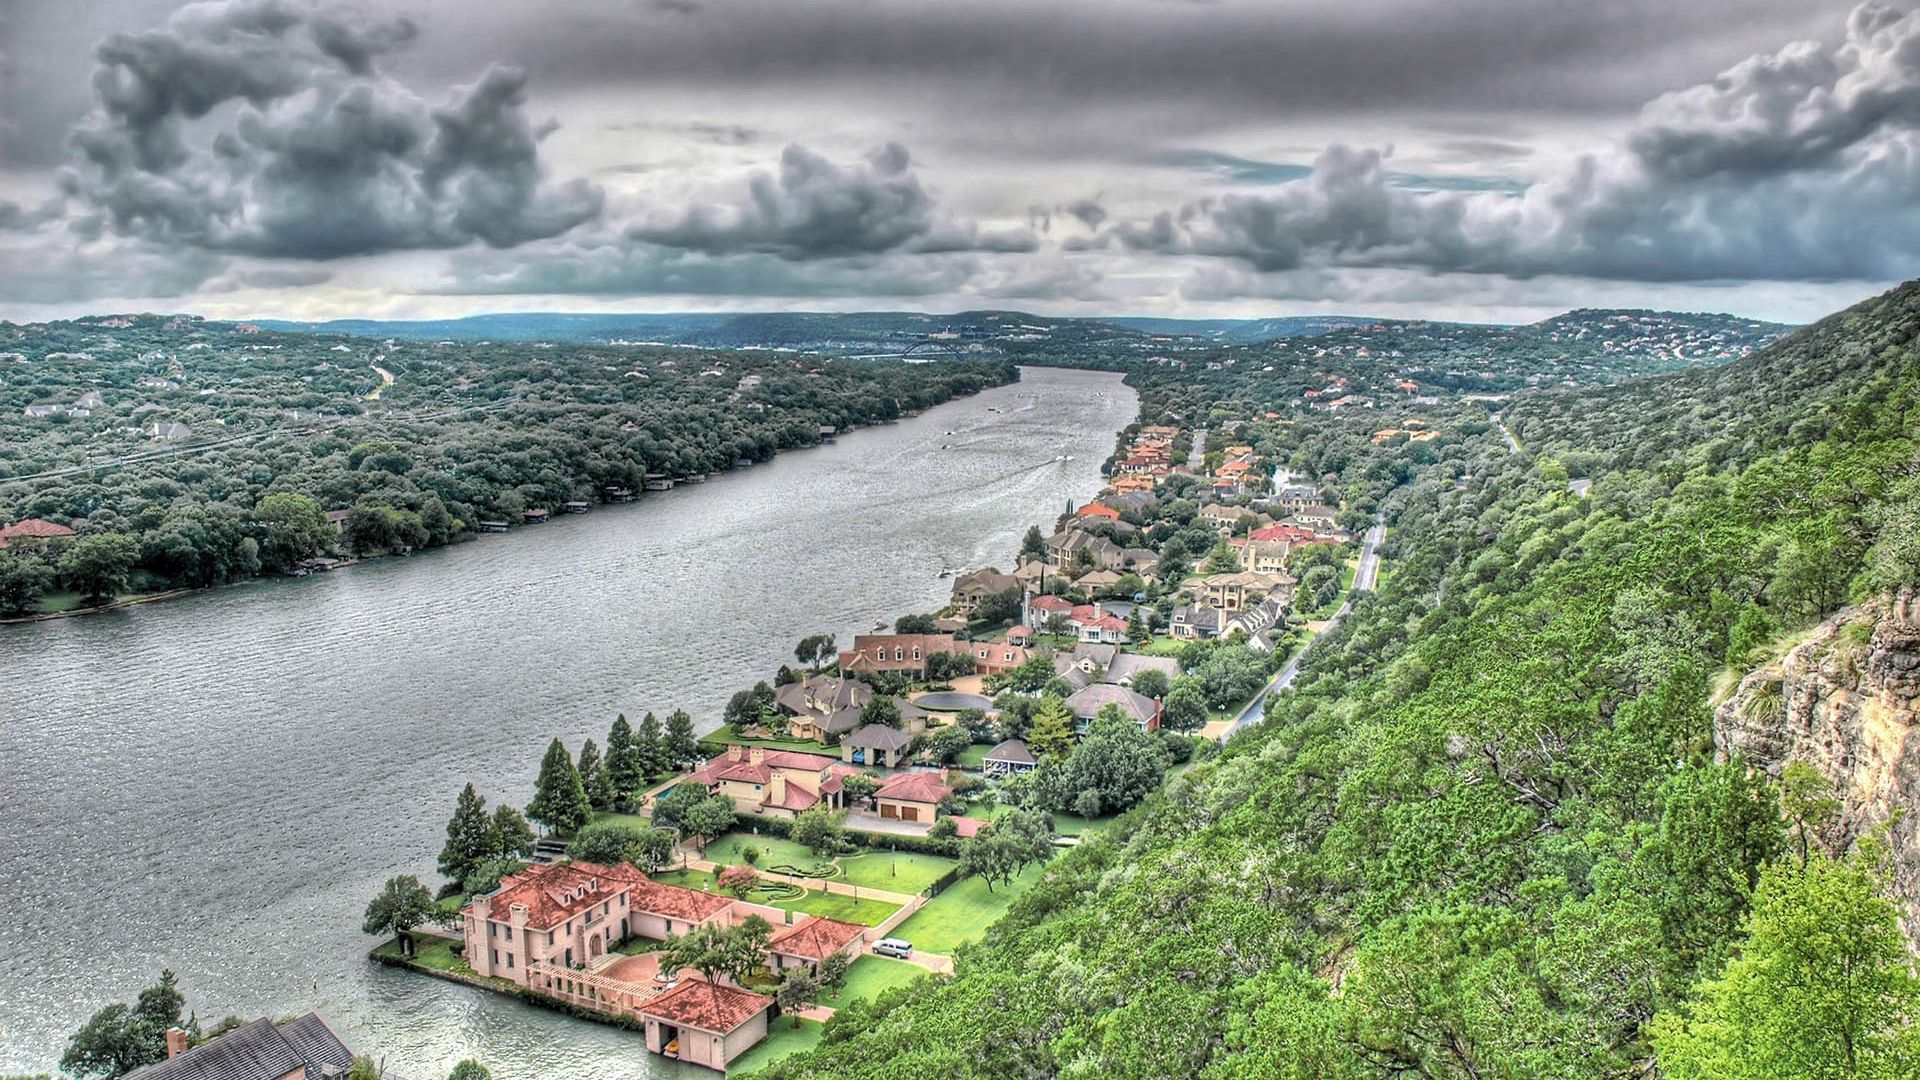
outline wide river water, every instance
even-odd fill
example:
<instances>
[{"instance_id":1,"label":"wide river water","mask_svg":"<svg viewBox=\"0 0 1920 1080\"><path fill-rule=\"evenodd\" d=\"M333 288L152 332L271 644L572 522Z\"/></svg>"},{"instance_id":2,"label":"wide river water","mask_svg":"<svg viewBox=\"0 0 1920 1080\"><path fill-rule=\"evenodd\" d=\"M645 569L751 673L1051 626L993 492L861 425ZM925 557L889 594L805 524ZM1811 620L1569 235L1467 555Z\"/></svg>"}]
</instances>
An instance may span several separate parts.
<instances>
[{"instance_id":1,"label":"wide river water","mask_svg":"<svg viewBox=\"0 0 1920 1080\"><path fill-rule=\"evenodd\" d=\"M355 1050L382 1056L404 1080L433 1080L466 1055L481 1058L501 1080L712 1076L650 1056L636 1035L371 963L359 925L366 900L394 873L431 874L456 793L471 779L491 801L526 802L549 739L604 741L612 717L685 707L710 729L730 692L770 675L805 634L832 630L844 641L880 620L940 606L949 588L939 569L1010 563L1026 526L1050 523L1069 499L1090 496L1116 430L1135 417L1136 395L1110 374L1027 368L1022 382L696 485L407 559L380 560L328 575L220 589L106 615L0 628L0 893L0 1073L51 1069L69 1032L101 1005L130 998L165 966L175 969L200 1020L321 1011Z\"/></svg>"}]
</instances>

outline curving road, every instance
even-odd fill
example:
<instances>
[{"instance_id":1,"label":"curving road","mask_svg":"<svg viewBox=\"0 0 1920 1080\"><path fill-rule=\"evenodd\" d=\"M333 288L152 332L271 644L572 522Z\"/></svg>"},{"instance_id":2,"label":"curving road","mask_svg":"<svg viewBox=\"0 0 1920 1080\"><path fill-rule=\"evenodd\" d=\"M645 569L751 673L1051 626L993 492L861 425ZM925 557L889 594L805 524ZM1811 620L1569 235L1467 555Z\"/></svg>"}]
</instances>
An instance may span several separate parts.
<instances>
[{"instance_id":1,"label":"curving road","mask_svg":"<svg viewBox=\"0 0 1920 1080\"><path fill-rule=\"evenodd\" d=\"M1380 561L1378 549L1384 538L1384 518L1381 514L1365 535L1360 563L1356 571L1350 594L1328 621L1321 634L1291 658L1264 691L1239 714L1223 735L1222 742L1247 726L1261 722L1264 718L1265 703L1269 696L1292 685L1296 679L1303 659L1309 650L1352 609L1352 594L1373 591L1377 584Z\"/></svg>"}]
</instances>

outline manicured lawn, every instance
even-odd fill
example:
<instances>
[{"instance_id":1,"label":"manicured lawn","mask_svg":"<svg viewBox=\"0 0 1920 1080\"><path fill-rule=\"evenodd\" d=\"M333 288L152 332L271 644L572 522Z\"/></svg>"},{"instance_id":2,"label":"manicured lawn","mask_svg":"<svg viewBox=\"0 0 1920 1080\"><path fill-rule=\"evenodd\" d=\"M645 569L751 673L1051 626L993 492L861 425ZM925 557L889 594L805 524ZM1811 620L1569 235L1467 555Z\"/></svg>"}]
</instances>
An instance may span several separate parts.
<instances>
[{"instance_id":1,"label":"manicured lawn","mask_svg":"<svg viewBox=\"0 0 1920 1080\"><path fill-rule=\"evenodd\" d=\"M609 822L642 830L653 828L651 818L640 815L612 812L594 811L591 816L592 823Z\"/></svg>"},{"instance_id":2,"label":"manicured lawn","mask_svg":"<svg viewBox=\"0 0 1920 1080\"><path fill-rule=\"evenodd\" d=\"M857 900L853 897L814 890L795 900L773 900L757 894L749 896L749 901L795 912L816 915L866 926L876 926L898 910L899 905L863 898ZM655 880L712 892L713 876L703 871L682 870L666 872L655 876Z\"/></svg>"},{"instance_id":3,"label":"manicured lawn","mask_svg":"<svg viewBox=\"0 0 1920 1080\"><path fill-rule=\"evenodd\" d=\"M872 997L895 986L903 985L929 973L926 969L903 961L867 954L859 957L849 968L847 980L839 994L822 1003L836 1008L853 1000Z\"/></svg>"},{"instance_id":4,"label":"manicured lawn","mask_svg":"<svg viewBox=\"0 0 1920 1080\"><path fill-rule=\"evenodd\" d=\"M708 844L705 850L706 858L716 863L727 865L740 865L746 863L740 851L747 846L758 848L761 854L758 865L763 868L777 863L811 868L822 861L802 845L775 836L759 836L743 833L731 833Z\"/></svg>"},{"instance_id":5,"label":"manicured lawn","mask_svg":"<svg viewBox=\"0 0 1920 1080\"><path fill-rule=\"evenodd\" d=\"M874 850L865 854L840 857L839 864L844 872L844 879L853 884L899 893L918 893L955 865L955 860L937 855Z\"/></svg>"},{"instance_id":6,"label":"manicured lawn","mask_svg":"<svg viewBox=\"0 0 1920 1080\"><path fill-rule=\"evenodd\" d=\"M700 740L699 745L702 753L710 756L725 753L728 744L735 744L818 754L829 754L829 750L817 742L806 740L737 738L728 735L714 734Z\"/></svg>"},{"instance_id":7,"label":"manicured lawn","mask_svg":"<svg viewBox=\"0 0 1920 1080\"><path fill-rule=\"evenodd\" d=\"M987 753L993 748L985 744L971 744L957 756L955 763L963 767L978 768L983 767Z\"/></svg>"},{"instance_id":8,"label":"manicured lawn","mask_svg":"<svg viewBox=\"0 0 1920 1080\"><path fill-rule=\"evenodd\" d=\"M448 971L468 975L475 974L462 958L452 952L452 940L432 935L412 932L411 936L415 952L411 960L419 966L437 971ZM389 940L375 950L378 955L405 958L397 941Z\"/></svg>"},{"instance_id":9,"label":"manicured lawn","mask_svg":"<svg viewBox=\"0 0 1920 1080\"><path fill-rule=\"evenodd\" d=\"M1063 812L1054 812L1052 816L1055 834L1062 836L1078 836L1091 831L1096 831L1113 820L1113 816L1090 819ZM965 814L967 816L990 821L1011 811L1011 807L987 804L981 800L968 803Z\"/></svg>"},{"instance_id":10,"label":"manicured lawn","mask_svg":"<svg viewBox=\"0 0 1920 1080\"><path fill-rule=\"evenodd\" d=\"M998 885L990 891L983 879L976 876L963 879L948 887L893 931L893 935L911 943L918 949L937 954L950 954L961 945L981 939L989 926L1002 915L1015 898L1039 880L1045 871L1042 866L1030 866L1008 885Z\"/></svg>"},{"instance_id":11,"label":"manicured lawn","mask_svg":"<svg viewBox=\"0 0 1920 1080\"><path fill-rule=\"evenodd\" d=\"M732 1063L727 1069L728 1075L743 1075L758 1070L794 1053L812 1048L821 1038L824 1025L817 1021L802 1019L798 1028L794 1028L792 1017L781 1017L770 1024L767 1038Z\"/></svg>"},{"instance_id":12,"label":"manicured lawn","mask_svg":"<svg viewBox=\"0 0 1920 1080\"><path fill-rule=\"evenodd\" d=\"M1177 640L1170 637L1156 636L1146 643L1130 645L1126 651L1153 656L1169 656L1176 657L1188 642Z\"/></svg>"}]
</instances>

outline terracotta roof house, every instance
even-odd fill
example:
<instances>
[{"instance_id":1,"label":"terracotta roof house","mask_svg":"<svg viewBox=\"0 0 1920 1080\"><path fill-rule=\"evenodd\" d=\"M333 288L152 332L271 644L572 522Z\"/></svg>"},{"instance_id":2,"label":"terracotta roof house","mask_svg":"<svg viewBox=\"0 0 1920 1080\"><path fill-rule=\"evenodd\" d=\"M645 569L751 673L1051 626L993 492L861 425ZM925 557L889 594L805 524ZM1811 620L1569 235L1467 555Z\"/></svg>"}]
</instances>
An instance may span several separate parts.
<instances>
[{"instance_id":1,"label":"terracotta roof house","mask_svg":"<svg viewBox=\"0 0 1920 1080\"><path fill-rule=\"evenodd\" d=\"M1037 767L1036 760L1024 741L1017 739L1008 739L991 748L984 758L983 773L988 776L1001 776L1030 771ZM962 818L955 821L972 820Z\"/></svg>"},{"instance_id":2,"label":"terracotta roof house","mask_svg":"<svg viewBox=\"0 0 1920 1080\"><path fill-rule=\"evenodd\" d=\"M843 673L855 671L903 671L918 677L924 677L927 658L936 653L948 653L965 650L951 634L864 634L855 636L852 649L839 653L839 663Z\"/></svg>"},{"instance_id":3,"label":"terracotta roof house","mask_svg":"<svg viewBox=\"0 0 1920 1080\"><path fill-rule=\"evenodd\" d=\"M1121 516L1119 511L1098 501L1089 503L1077 510L1075 516L1082 518L1096 518L1111 521L1119 521Z\"/></svg>"},{"instance_id":4,"label":"terracotta roof house","mask_svg":"<svg viewBox=\"0 0 1920 1080\"><path fill-rule=\"evenodd\" d=\"M1061 597L1049 594L1031 597L1027 604L1029 623L1043 623L1053 616L1068 617L1076 607L1072 602Z\"/></svg>"},{"instance_id":5,"label":"terracotta roof house","mask_svg":"<svg viewBox=\"0 0 1920 1080\"><path fill-rule=\"evenodd\" d=\"M1160 723L1160 704L1126 687L1104 683L1097 683L1084 688L1068 698L1066 703L1078 719L1077 730L1082 733L1094 717L1107 705L1117 705L1121 712L1147 731L1157 730Z\"/></svg>"},{"instance_id":6,"label":"terracotta roof house","mask_svg":"<svg viewBox=\"0 0 1920 1080\"><path fill-rule=\"evenodd\" d=\"M817 916L808 918L791 927L778 928L769 940L769 951L773 956L775 970L799 967L816 968L819 962L834 954L855 951L866 935L868 927Z\"/></svg>"},{"instance_id":7,"label":"terracotta roof house","mask_svg":"<svg viewBox=\"0 0 1920 1080\"><path fill-rule=\"evenodd\" d=\"M982 675L994 675L1013 670L1031 658L1029 648L1009 642L989 642L972 642L967 650L974 657L976 673Z\"/></svg>"},{"instance_id":8,"label":"terracotta roof house","mask_svg":"<svg viewBox=\"0 0 1920 1080\"><path fill-rule=\"evenodd\" d=\"M1078 637L1080 641L1118 644L1129 642L1126 621L1114 615L1100 615L1090 619L1078 621Z\"/></svg>"},{"instance_id":9,"label":"terracotta roof house","mask_svg":"<svg viewBox=\"0 0 1920 1080\"><path fill-rule=\"evenodd\" d=\"M861 727L841 742L842 761L847 764L879 768L900 766L913 737L905 731L879 724L870 724Z\"/></svg>"},{"instance_id":10,"label":"terracotta roof house","mask_svg":"<svg viewBox=\"0 0 1920 1080\"><path fill-rule=\"evenodd\" d=\"M836 808L842 805L842 777L856 770L827 755L734 745L687 776L687 782L705 784L710 794L723 794L733 800L738 814L790 818L820 802Z\"/></svg>"},{"instance_id":11,"label":"terracotta roof house","mask_svg":"<svg viewBox=\"0 0 1920 1080\"><path fill-rule=\"evenodd\" d=\"M278 1024L263 1018L189 1049L186 1032L173 1028L166 1033L168 1059L127 1072L124 1080L318 1080L343 1076L350 1070L353 1054L316 1012Z\"/></svg>"},{"instance_id":12,"label":"terracotta roof house","mask_svg":"<svg viewBox=\"0 0 1920 1080\"><path fill-rule=\"evenodd\" d=\"M729 1063L766 1037L773 998L738 988L715 984L690 976L670 990L640 1005L637 1011L645 1023L647 1048L654 1053L724 1072Z\"/></svg>"},{"instance_id":13,"label":"terracotta roof house","mask_svg":"<svg viewBox=\"0 0 1920 1080\"><path fill-rule=\"evenodd\" d=\"M5 550L10 546L30 547L42 545L48 541L73 537L76 533L71 528L38 518L30 518L5 526L0 526L0 550Z\"/></svg>"},{"instance_id":14,"label":"terracotta roof house","mask_svg":"<svg viewBox=\"0 0 1920 1080\"><path fill-rule=\"evenodd\" d=\"M921 823L930 827L936 816L938 804L952 794L953 790L947 781L945 771L937 772L913 772L897 774L889 778L874 795L882 819Z\"/></svg>"},{"instance_id":15,"label":"terracotta roof house","mask_svg":"<svg viewBox=\"0 0 1920 1080\"><path fill-rule=\"evenodd\" d=\"M955 579L952 591L952 605L955 612L970 617L980 603L988 597L1020 588L1020 582L1010 575L989 568L962 575Z\"/></svg>"}]
</instances>

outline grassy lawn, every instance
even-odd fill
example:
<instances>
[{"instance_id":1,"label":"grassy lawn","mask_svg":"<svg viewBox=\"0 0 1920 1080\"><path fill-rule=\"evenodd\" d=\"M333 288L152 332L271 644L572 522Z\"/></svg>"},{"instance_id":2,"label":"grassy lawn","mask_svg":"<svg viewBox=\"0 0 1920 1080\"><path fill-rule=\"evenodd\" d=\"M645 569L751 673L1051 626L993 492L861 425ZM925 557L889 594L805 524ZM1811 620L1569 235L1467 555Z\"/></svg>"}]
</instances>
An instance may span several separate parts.
<instances>
[{"instance_id":1,"label":"grassy lawn","mask_svg":"<svg viewBox=\"0 0 1920 1080\"><path fill-rule=\"evenodd\" d=\"M749 901L793 912L817 915L866 926L876 926L898 910L899 905L868 899L828 893L815 890L796 900L772 900L759 895L750 896ZM655 876L655 880L712 892L713 876L703 871L683 870L663 873Z\"/></svg>"},{"instance_id":2,"label":"grassy lawn","mask_svg":"<svg viewBox=\"0 0 1920 1080\"><path fill-rule=\"evenodd\" d=\"M980 940L990 925L1000 917L1015 898L1039 880L1045 869L1040 866L1030 866L1010 883L990 891L979 877L966 878L948 887L895 930L892 934L913 944L915 948L938 954L950 954L962 944Z\"/></svg>"},{"instance_id":3,"label":"grassy lawn","mask_svg":"<svg viewBox=\"0 0 1920 1080\"><path fill-rule=\"evenodd\" d=\"M781 1017L770 1025L767 1038L737 1059L727 1068L728 1075L743 1075L758 1070L794 1053L812 1048L821 1038L823 1026L819 1021L801 1019L799 1028L794 1028L792 1017Z\"/></svg>"},{"instance_id":4,"label":"grassy lawn","mask_svg":"<svg viewBox=\"0 0 1920 1080\"><path fill-rule=\"evenodd\" d=\"M1151 656L1176 657L1187 642L1163 636L1156 636L1146 643L1128 646L1128 651Z\"/></svg>"},{"instance_id":5,"label":"grassy lawn","mask_svg":"<svg viewBox=\"0 0 1920 1080\"><path fill-rule=\"evenodd\" d=\"M875 850L866 854L840 857L839 864L848 883L899 893L918 893L955 865L955 860L936 855Z\"/></svg>"},{"instance_id":6,"label":"grassy lawn","mask_svg":"<svg viewBox=\"0 0 1920 1080\"><path fill-rule=\"evenodd\" d=\"M461 957L453 953L451 940L433 935L418 933L411 933L415 953L411 961L422 967L437 971L451 972L471 976L475 974ZM390 940L375 949L376 955L405 958L397 941Z\"/></svg>"},{"instance_id":7,"label":"grassy lawn","mask_svg":"<svg viewBox=\"0 0 1920 1080\"><path fill-rule=\"evenodd\" d=\"M728 865L738 865L746 863L740 851L749 845L760 850L759 866L766 867L775 864L787 864L802 867L811 867L821 862L810 850L799 844L775 836L758 836L742 833L731 833L708 844L705 850L706 858L716 863Z\"/></svg>"},{"instance_id":8,"label":"grassy lawn","mask_svg":"<svg viewBox=\"0 0 1920 1080\"><path fill-rule=\"evenodd\" d=\"M651 818L640 815L612 812L596 811L591 814L591 823L609 822L641 830L653 828Z\"/></svg>"},{"instance_id":9,"label":"grassy lawn","mask_svg":"<svg viewBox=\"0 0 1920 1080\"><path fill-rule=\"evenodd\" d=\"M955 764L962 767L978 768L983 767L987 753L993 748L985 744L971 744L956 757Z\"/></svg>"},{"instance_id":10,"label":"grassy lawn","mask_svg":"<svg viewBox=\"0 0 1920 1080\"><path fill-rule=\"evenodd\" d=\"M701 739L699 743L702 753L710 755L725 753L728 744L735 744L818 754L836 753L811 740L737 738L716 733Z\"/></svg>"},{"instance_id":11,"label":"grassy lawn","mask_svg":"<svg viewBox=\"0 0 1920 1080\"><path fill-rule=\"evenodd\" d=\"M1056 834L1062 836L1079 836L1090 831L1096 831L1113 820L1113 816L1089 819L1063 812L1054 812L1052 817ZM991 820L1009 812L1011 807L987 804L981 801L968 802L966 816L987 820Z\"/></svg>"},{"instance_id":12,"label":"grassy lawn","mask_svg":"<svg viewBox=\"0 0 1920 1080\"><path fill-rule=\"evenodd\" d=\"M903 961L867 954L859 957L850 967L845 985L838 994L821 1003L835 1008L857 999L873 997L890 988L908 983L929 973L926 969Z\"/></svg>"}]
</instances>

